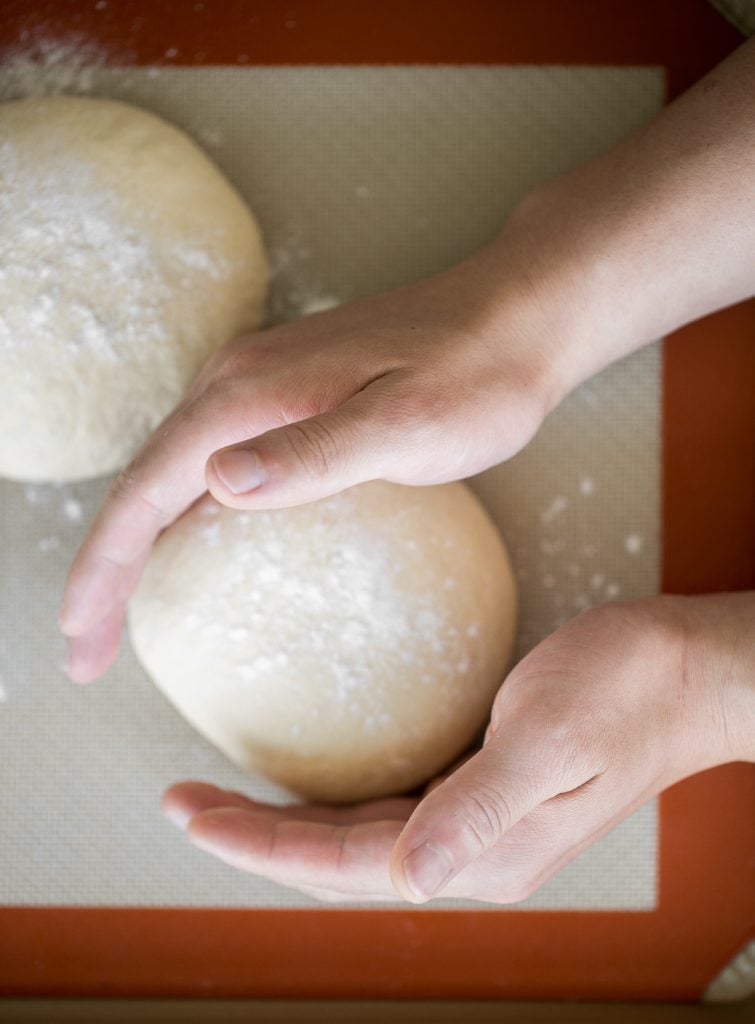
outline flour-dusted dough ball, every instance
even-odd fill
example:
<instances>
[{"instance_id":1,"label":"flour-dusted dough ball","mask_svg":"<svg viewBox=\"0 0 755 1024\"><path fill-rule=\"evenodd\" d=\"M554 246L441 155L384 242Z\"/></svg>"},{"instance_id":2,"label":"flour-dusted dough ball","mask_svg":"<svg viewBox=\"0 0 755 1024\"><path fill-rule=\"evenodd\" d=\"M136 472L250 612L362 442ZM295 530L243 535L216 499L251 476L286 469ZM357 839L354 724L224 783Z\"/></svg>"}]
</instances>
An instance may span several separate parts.
<instances>
[{"instance_id":1,"label":"flour-dusted dough ball","mask_svg":"<svg viewBox=\"0 0 755 1024\"><path fill-rule=\"evenodd\" d=\"M469 744L487 717L510 656L515 620L515 590L507 555L495 527L471 491L462 484L415 488L373 481L332 497L292 509L249 513L225 509L207 497L161 536L129 611L131 639L138 658L159 689L196 728L239 765L262 774L305 797L338 803L406 791L440 771Z\"/></svg>"},{"instance_id":2,"label":"flour-dusted dough ball","mask_svg":"<svg viewBox=\"0 0 755 1024\"><path fill-rule=\"evenodd\" d=\"M156 425L176 403L213 348L260 323L267 275L260 233L248 208L213 163L183 132L152 114L116 101L64 96L15 101L0 105L0 474L21 480L71 480L96 476L121 468Z\"/></svg>"}]
</instances>

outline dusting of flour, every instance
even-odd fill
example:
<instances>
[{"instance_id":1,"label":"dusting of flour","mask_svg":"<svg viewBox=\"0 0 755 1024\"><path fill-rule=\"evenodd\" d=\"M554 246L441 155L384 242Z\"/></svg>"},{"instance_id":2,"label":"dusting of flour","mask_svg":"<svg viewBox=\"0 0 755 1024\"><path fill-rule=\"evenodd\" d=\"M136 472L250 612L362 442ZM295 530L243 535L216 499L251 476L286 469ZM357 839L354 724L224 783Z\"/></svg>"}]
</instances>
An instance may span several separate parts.
<instances>
[{"instance_id":1,"label":"dusting of flour","mask_svg":"<svg viewBox=\"0 0 755 1024\"><path fill-rule=\"evenodd\" d=\"M33 96L45 96L65 94L86 94L92 91L96 70L106 64L107 53L103 48L90 40L74 33L62 38L32 37L28 31L22 33L18 45L0 54L0 101L4 101Z\"/></svg>"},{"instance_id":2,"label":"dusting of flour","mask_svg":"<svg viewBox=\"0 0 755 1024\"><path fill-rule=\"evenodd\" d=\"M184 621L185 631L197 630L215 651L255 651L251 657L234 658L239 681L247 686L274 685L276 678L296 664L308 691L312 673L323 674L324 694L335 718L352 711L363 715L366 730L390 726L392 716L386 712L381 680L385 680L384 664L387 656L399 673L426 663L428 668L418 676L422 685L438 684L438 676L457 679L469 670L469 647L480 635L475 623L468 623L463 637L441 595L431 590L409 597L397 580L396 554L351 516L351 495L347 492L322 501L319 515L309 523L309 544L294 557L279 528L279 517L267 512L229 514L212 503L205 504L199 538L211 549L230 533L239 535L239 561L225 567L215 589L199 591ZM242 543L253 519L253 542ZM274 636L267 629L271 619L278 625ZM438 543L454 543L446 537Z\"/></svg>"}]
</instances>

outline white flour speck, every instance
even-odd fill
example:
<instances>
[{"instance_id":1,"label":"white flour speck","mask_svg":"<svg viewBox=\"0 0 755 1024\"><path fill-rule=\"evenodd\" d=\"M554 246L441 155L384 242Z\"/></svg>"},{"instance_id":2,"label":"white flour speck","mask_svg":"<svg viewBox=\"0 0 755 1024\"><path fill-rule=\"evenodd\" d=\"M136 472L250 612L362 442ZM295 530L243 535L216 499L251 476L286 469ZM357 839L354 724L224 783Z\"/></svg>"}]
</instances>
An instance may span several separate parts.
<instances>
[{"instance_id":1,"label":"white flour speck","mask_svg":"<svg viewBox=\"0 0 755 1024\"><path fill-rule=\"evenodd\" d=\"M637 534L630 534L625 538L624 545L627 553L634 555L639 553L642 549L643 545L643 539Z\"/></svg>"},{"instance_id":2,"label":"white flour speck","mask_svg":"<svg viewBox=\"0 0 755 1024\"><path fill-rule=\"evenodd\" d=\"M301 317L329 310L336 307L341 304L341 300L334 296L327 294L315 295L304 299L301 303L298 311Z\"/></svg>"},{"instance_id":3,"label":"white flour speck","mask_svg":"<svg viewBox=\"0 0 755 1024\"><path fill-rule=\"evenodd\" d=\"M595 486L593 478L585 477L580 480L579 487L580 494L584 496L588 496L594 493Z\"/></svg>"},{"instance_id":4,"label":"white flour speck","mask_svg":"<svg viewBox=\"0 0 755 1024\"><path fill-rule=\"evenodd\" d=\"M606 586L605 591L606 596L610 599L616 598L620 593L620 588L618 584L614 583L611 583Z\"/></svg>"},{"instance_id":5,"label":"white flour speck","mask_svg":"<svg viewBox=\"0 0 755 1024\"><path fill-rule=\"evenodd\" d=\"M74 33L69 33L65 38L51 39L38 36L27 40L18 47L3 50L0 83L0 101L32 96L92 92L95 70L106 63L106 54L101 47Z\"/></svg>"},{"instance_id":6,"label":"white flour speck","mask_svg":"<svg viewBox=\"0 0 755 1024\"><path fill-rule=\"evenodd\" d=\"M569 503L567 498L563 496L556 496L551 502L540 514L541 523L547 524L551 523L567 509Z\"/></svg>"},{"instance_id":7,"label":"white flour speck","mask_svg":"<svg viewBox=\"0 0 755 1024\"><path fill-rule=\"evenodd\" d=\"M224 138L222 134L217 128L211 127L201 127L196 130L196 135L204 145L214 148L220 147L224 143Z\"/></svg>"},{"instance_id":8,"label":"white flour speck","mask_svg":"<svg viewBox=\"0 0 755 1024\"><path fill-rule=\"evenodd\" d=\"M58 550L60 547L60 538L56 534L39 539L37 546L38 550L44 553Z\"/></svg>"},{"instance_id":9,"label":"white flour speck","mask_svg":"<svg viewBox=\"0 0 755 1024\"><path fill-rule=\"evenodd\" d=\"M64 500L63 505L63 512L66 518L72 522L80 522L83 516L83 506L81 502L75 498L69 497Z\"/></svg>"}]
</instances>

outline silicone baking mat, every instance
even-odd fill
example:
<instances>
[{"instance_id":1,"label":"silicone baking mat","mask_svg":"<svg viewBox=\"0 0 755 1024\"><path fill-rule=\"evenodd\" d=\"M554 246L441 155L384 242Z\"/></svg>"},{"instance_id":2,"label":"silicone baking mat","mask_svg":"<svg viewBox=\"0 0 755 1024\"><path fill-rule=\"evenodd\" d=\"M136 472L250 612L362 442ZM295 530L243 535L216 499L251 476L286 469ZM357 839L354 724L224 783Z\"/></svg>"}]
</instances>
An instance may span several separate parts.
<instances>
[{"instance_id":1,"label":"silicone baking mat","mask_svg":"<svg viewBox=\"0 0 755 1024\"><path fill-rule=\"evenodd\" d=\"M672 897L683 868L668 856L677 842L694 870L705 864L706 816L684 819L684 799L703 809L710 788L731 806L730 832L717 823L715 858L727 851L740 882L749 774L730 767L686 783L661 798L660 833L656 802L648 804L516 908L437 901L422 909L326 910L293 892L232 871L188 846L159 814L159 793L175 778L201 777L266 798L283 796L266 782L245 777L191 731L152 688L127 649L104 683L82 690L65 683L53 615L66 567L104 488L102 484L39 487L4 483L0 616L0 734L4 755L0 849L0 949L9 946L0 980L7 990L97 992L99 982L128 993L197 991L195 961L213 994L299 994L676 994L700 987L741 938L747 912L728 917L722 876L708 894L710 906L681 951L660 941L664 930L690 926ZM668 79L668 54L600 59L600 39L590 59L557 58L552 24L540 66L534 25L517 4L449 4L413 4L381 56L367 23L349 4L163 4L102 3L17 9L0 73L0 97L67 90L121 98L162 114L198 138L246 197L261 221L274 274L268 317L272 323L429 274L459 259L489 238L526 189L610 146L661 108ZM610 369L569 397L522 456L472 481L510 543L522 597L519 655L580 608L616 597L656 592L662 571L668 589L701 589L747 582L727 577L726 557L707 546L700 578L674 578L673 459L674 365L674 344L652 347ZM718 331L744 336L746 311L717 317ZM679 402L694 394L694 360L685 356ZM188 928L197 944L177 949L175 927ZM585 24L586 5L570 3L572 20ZM606 45L615 47L618 26L604 25ZM722 521L717 506L703 520L703 530ZM702 361L706 365L705 325L697 325ZM742 427L735 421L724 436L730 448ZM623 10L627 29L645 16ZM729 33L714 22L724 53ZM491 54L486 21L501 51ZM151 965L149 950L160 950L160 970ZM132 927L140 934L140 952L131 946ZM692 916L707 900L697 893Z\"/></svg>"}]
</instances>

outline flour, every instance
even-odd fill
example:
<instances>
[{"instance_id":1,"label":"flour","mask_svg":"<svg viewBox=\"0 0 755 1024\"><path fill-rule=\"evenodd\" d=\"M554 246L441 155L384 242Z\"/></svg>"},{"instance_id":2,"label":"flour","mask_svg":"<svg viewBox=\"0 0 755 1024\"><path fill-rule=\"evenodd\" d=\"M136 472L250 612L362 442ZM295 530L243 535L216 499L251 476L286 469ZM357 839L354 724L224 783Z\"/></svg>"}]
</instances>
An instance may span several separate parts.
<instances>
[{"instance_id":1,"label":"flour","mask_svg":"<svg viewBox=\"0 0 755 1024\"><path fill-rule=\"evenodd\" d=\"M36 96L45 96L65 94L86 94L92 92L96 70L106 64L107 53L103 48L84 37L71 33L62 38L32 37L28 32L22 33L19 45L0 54L0 101Z\"/></svg>"},{"instance_id":2,"label":"flour","mask_svg":"<svg viewBox=\"0 0 755 1024\"><path fill-rule=\"evenodd\" d=\"M637 534L630 534L625 538L624 545L628 554L634 555L639 554L643 546L643 539Z\"/></svg>"},{"instance_id":3,"label":"flour","mask_svg":"<svg viewBox=\"0 0 755 1024\"><path fill-rule=\"evenodd\" d=\"M538 527L533 551L514 548L519 564L516 577L521 581L532 580L526 586L538 588L537 600L541 604L545 627L523 637L521 653L525 653L550 632L554 631L578 613L605 602L615 600L622 595L622 586L603 565L610 564L620 573L621 564L612 545L610 550L589 540L575 543L570 539L578 529L577 520L590 523L592 499L599 489L599 482L591 475L584 474L564 483L563 491L546 500L533 521ZM637 533L631 532L620 541L627 563L644 551L645 540Z\"/></svg>"},{"instance_id":4,"label":"flour","mask_svg":"<svg viewBox=\"0 0 755 1024\"><path fill-rule=\"evenodd\" d=\"M202 363L221 342L259 325L266 278L261 238L250 212L207 157L179 130L141 109L113 101L59 96L0 105L0 404L0 473L18 479L82 479L114 471L124 465L147 435L177 402Z\"/></svg>"},{"instance_id":5,"label":"flour","mask_svg":"<svg viewBox=\"0 0 755 1024\"><path fill-rule=\"evenodd\" d=\"M71 522L80 522L83 516L83 505L78 499L70 497L63 500L62 510L65 517Z\"/></svg>"},{"instance_id":6,"label":"flour","mask_svg":"<svg viewBox=\"0 0 755 1024\"><path fill-rule=\"evenodd\" d=\"M23 361L46 358L62 331L68 340L60 356L74 361L91 358L115 364L137 351L157 347L165 338L159 307L170 293L149 242L126 224L116 196L99 185L93 169L61 148L44 166L29 166L11 142L0 144L0 219L4 229L0 236L0 348L15 350ZM88 282L105 276L115 302L93 306L88 297ZM64 291L60 281L63 267L73 279L73 288ZM23 304L12 301L19 292L29 297Z\"/></svg>"},{"instance_id":7,"label":"flour","mask_svg":"<svg viewBox=\"0 0 755 1024\"><path fill-rule=\"evenodd\" d=\"M298 294L297 298L299 302L298 312L301 316L305 316L329 310L336 307L341 304L342 300L330 294L315 294L310 296Z\"/></svg>"},{"instance_id":8,"label":"flour","mask_svg":"<svg viewBox=\"0 0 755 1024\"><path fill-rule=\"evenodd\" d=\"M290 226L269 242L268 255L272 285L269 307L269 321L271 325L293 321L309 315L325 311L343 304L345 299L324 288L314 280L309 264L314 254L308 246L303 244L298 230L294 226Z\"/></svg>"},{"instance_id":9,"label":"flour","mask_svg":"<svg viewBox=\"0 0 755 1024\"><path fill-rule=\"evenodd\" d=\"M505 649L513 634L513 585L496 533L461 485L411 489L374 481L316 502L277 511L238 511L203 502L162 534L128 612L135 653L164 693L223 749L227 738L233 758L242 757L241 744L275 766L290 758L303 792L316 785L367 786L367 776L345 771L340 782L326 780L328 762L371 763L369 777L381 775L395 756L409 757L402 779L424 747L428 754L458 730L469 738L484 716L505 672Z\"/></svg>"},{"instance_id":10,"label":"flour","mask_svg":"<svg viewBox=\"0 0 755 1024\"><path fill-rule=\"evenodd\" d=\"M118 196L101 185L93 168L61 148L42 166L29 166L10 142L0 144L0 219L4 229L0 236L0 347L19 350L24 359L43 358L63 331L68 339L62 357L78 360L92 358L111 364L139 358L139 351L152 363L167 337L162 308L175 297L176 279L167 280L165 262L147 236L129 223ZM182 246L174 254L179 264L221 282L231 271L228 262L199 247ZM90 281L105 279L114 301L107 303L93 301ZM159 359L168 375L167 387L176 383L168 362ZM23 305L10 301L20 290L30 297ZM179 278L181 286L190 289L196 278L192 275ZM63 268L74 286L64 290L60 280Z\"/></svg>"},{"instance_id":11,"label":"flour","mask_svg":"<svg viewBox=\"0 0 755 1024\"><path fill-rule=\"evenodd\" d=\"M546 508L541 511L540 518L542 523L547 524L551 523L565 512L569 505L568 499L564 495L559 495L552 500Z\"/></svg>"}]
</instances>

